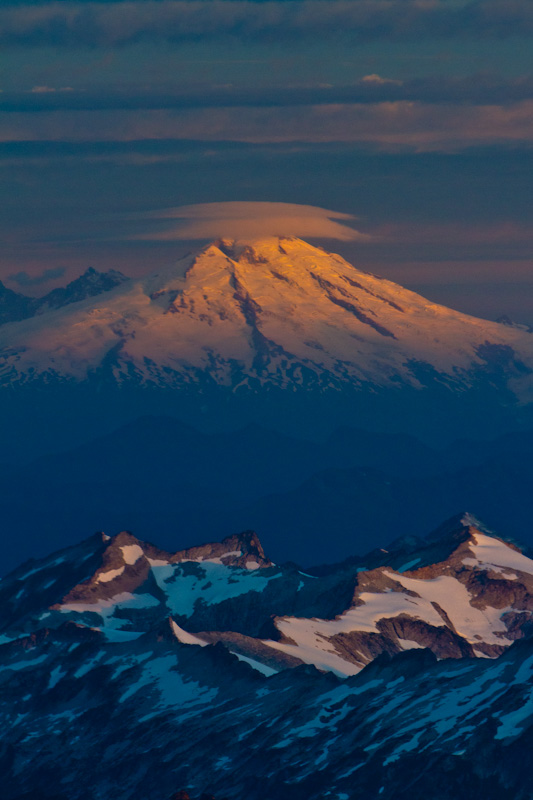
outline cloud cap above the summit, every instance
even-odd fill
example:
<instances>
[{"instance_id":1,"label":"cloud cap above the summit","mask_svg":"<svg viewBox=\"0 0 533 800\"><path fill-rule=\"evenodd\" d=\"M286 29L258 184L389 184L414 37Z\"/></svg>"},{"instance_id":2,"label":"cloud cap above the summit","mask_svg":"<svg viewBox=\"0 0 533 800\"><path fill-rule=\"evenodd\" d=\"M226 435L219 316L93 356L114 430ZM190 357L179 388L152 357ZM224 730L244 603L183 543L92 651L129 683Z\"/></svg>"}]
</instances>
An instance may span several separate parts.
<instances>
[{"instance_id":1,"label":"cloud cap above the summit","mask_svg":"<svg viewBox=\"0 0 533 800\"><path fill-rule=\"evenodd\" d=\"M350 223L356 219L353 215L307 205L272 202L240 201L190 205L158 210L142 216L150 220L169 221L162 230L148 231L134 237L149 240L196 240L226 238L250 240L267 236L290 236L334 239L342 241L365 240L369 236L351 227Z\"/></svg>"}]
</instances>

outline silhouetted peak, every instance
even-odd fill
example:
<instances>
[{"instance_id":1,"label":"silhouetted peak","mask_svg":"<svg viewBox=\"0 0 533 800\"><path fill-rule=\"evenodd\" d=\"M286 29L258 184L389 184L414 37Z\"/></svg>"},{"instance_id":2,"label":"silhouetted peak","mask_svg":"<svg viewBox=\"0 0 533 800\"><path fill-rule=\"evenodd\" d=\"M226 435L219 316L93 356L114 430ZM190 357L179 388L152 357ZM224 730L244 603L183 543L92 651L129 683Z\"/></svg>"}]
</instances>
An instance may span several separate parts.
<instances>
[{"instance_id":1,"label":"silhouetted peak","mask_svg":"<svg viewBox=\"0 0 533 800\"><path fill-rule=\"evenodd\" d=\"M465 511L453 516L439 526L426 537L430 541L438 541L451 538L458 538L463 537L473 529L488 534L493 533L486 526L471 513Z\"/></svg>"}]
</instances>

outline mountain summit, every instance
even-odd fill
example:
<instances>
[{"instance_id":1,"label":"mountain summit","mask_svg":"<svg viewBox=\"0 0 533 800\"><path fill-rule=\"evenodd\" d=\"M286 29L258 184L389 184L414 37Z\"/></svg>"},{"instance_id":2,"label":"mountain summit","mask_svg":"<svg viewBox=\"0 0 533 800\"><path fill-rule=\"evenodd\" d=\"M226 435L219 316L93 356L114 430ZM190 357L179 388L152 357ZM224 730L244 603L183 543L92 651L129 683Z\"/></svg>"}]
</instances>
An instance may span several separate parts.
<instances>
[{"instance_id":1,"label":"mountain summit","mask_svg":"<svg viewBox=\"0 0 533 800\"><path fill-rule=\"evenodd\" d=\"M271 237L252 241L220 240L185 258L172 267L140 280L128 280L110 291L2 328L0 346L4 356L3 383L57 378L83 380L105 373L114 382L181 386L214 386L253 390L261 387L333 389L368 386L420 388L435 382L464 390L480 379L503 380L519 396L528 395L533 358L533 339L528 332L462 314L431 302L387 280L359 271L342 258L295 238Z\"/></svg>"}]
</instances>

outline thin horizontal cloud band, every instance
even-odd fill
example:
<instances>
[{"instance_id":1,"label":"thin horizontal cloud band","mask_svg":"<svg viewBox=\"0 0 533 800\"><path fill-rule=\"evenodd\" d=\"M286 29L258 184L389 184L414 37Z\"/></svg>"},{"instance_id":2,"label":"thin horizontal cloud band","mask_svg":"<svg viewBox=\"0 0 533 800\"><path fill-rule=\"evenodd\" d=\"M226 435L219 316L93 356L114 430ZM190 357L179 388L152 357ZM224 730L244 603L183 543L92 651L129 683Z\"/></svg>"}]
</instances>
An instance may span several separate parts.
<instances>
[{"instance_id":1,"label":"thin horizontal cloud band","mask_svg":"<svg viewBox=\"0 0 533 800\"><path fill-rule=\"evenodd\" d=\"M34 87L33 91L0 93L0 112L27 111L133 109L167 109L246 107L278 107L307 105L372 103L406 101L437 103L495 104L508 105L522 100L533 99L533 76L504 80L484 75L474 75L463 78L444 78L440 76L404 81L392 80L371 75L350 86L319 86L244 90L232 87L226 87L189 92L155 91L76 91L50 87Z\"/></svg>"},{"instance_id":2,"label":"thin horizontal cloud band","mask_svg":"<svg viewBox=\"0 0 533 800\"><path fill-rule=\"evenodd\" d=\"M15 113L1 115L2 141L129 141L147 139L182 139L207 141L234 141L254 143L299 142L347 142L364 144L384 150L400 147L421 151L434 151L503 143L532 145L533 139L533 100L507 106L489 105L474 106L428 105L407 102L387 103L372 105L330 105L276 109L255 108L241 109L234 113L229 109L198 109L179 111L148 111L141 115L133 111L59 111L39 114Z\"/></svg>"},{"instance_id":3,"label":"thin horizontal cloud band","mask_svg":"<svg viewBox=\"0 0 533 800\"><path fill-rule=\"evenodd\" d=\"M259 3L246 0L145 0L141 2L98 3L92 2L54 2L43 5L4 5L0 10L0 45L102 46L121 45L144 40L191 41L230 35L248 40L283 40L297 37L343 35L359 41L392 40L411 40L423 37L448 38L502 38L531 36L533 32L533 6L530 0L481 0L453 5L444 0L425 3L413 0L268 0Z\"/></svg>"},{"instance_id":4,"label":"thin horizontal cloud band","mask_svg":"<svg viewBox=\"0 0 533 800\"><path fill-rule=\"evenodd\" d=\"M143 217L145 224L150 220L165 221L164 229L156 231L145 230L134 234L133 239L168 241L183 239L214 239L223 237L238 238L252 238L275 235L293 235L303 237L323 237L346 241L366 241L371 237L353 228L350 224L355 219L353 215L306 205L278 202L250 201L234 201L230 202L209 203L163 209L145 214L133 215L142 228Z\"/></svg>"}]
</instances>

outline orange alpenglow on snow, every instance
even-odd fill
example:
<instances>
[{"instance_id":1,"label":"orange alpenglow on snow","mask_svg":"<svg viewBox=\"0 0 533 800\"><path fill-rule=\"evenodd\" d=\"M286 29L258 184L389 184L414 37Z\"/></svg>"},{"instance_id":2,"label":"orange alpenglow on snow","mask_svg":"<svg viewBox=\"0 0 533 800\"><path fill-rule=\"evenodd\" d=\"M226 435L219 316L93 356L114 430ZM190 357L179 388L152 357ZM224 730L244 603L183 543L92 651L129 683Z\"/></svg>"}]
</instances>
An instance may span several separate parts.
<instances>
[{"instance_id":1,"label":"orange alpenglow on snow","mask_svg":"<svg viewBox=\"0 0 533 800\"><path fill-rule=\"evenodd\" d=\"M382 386L403 384L419 389L420 381L411 363L424 363L463 389L469 387L471 371L486 366L484 351L493 348L510 355L508 369L510 388L523 400L531 394L531 379L525 365L533 368L533 340L526 331L469 316L434 303L390 281L360 271L341 258L294 237L269 237L250 241L222 239L148 277L124 282L109 292L27 320L1 327L0 347L7 349L3 373L3 382L24 382L38 377L57 376L83 380L113 353L113 377L118 382L134 374L139 381L165 385L177 375L186 383L194 373L204 372L214 384L233 387L237 372L240 386L252 379L259 385L292 386L315 384L337 387L367 383Z\"/></svg>"}]
</instances>

